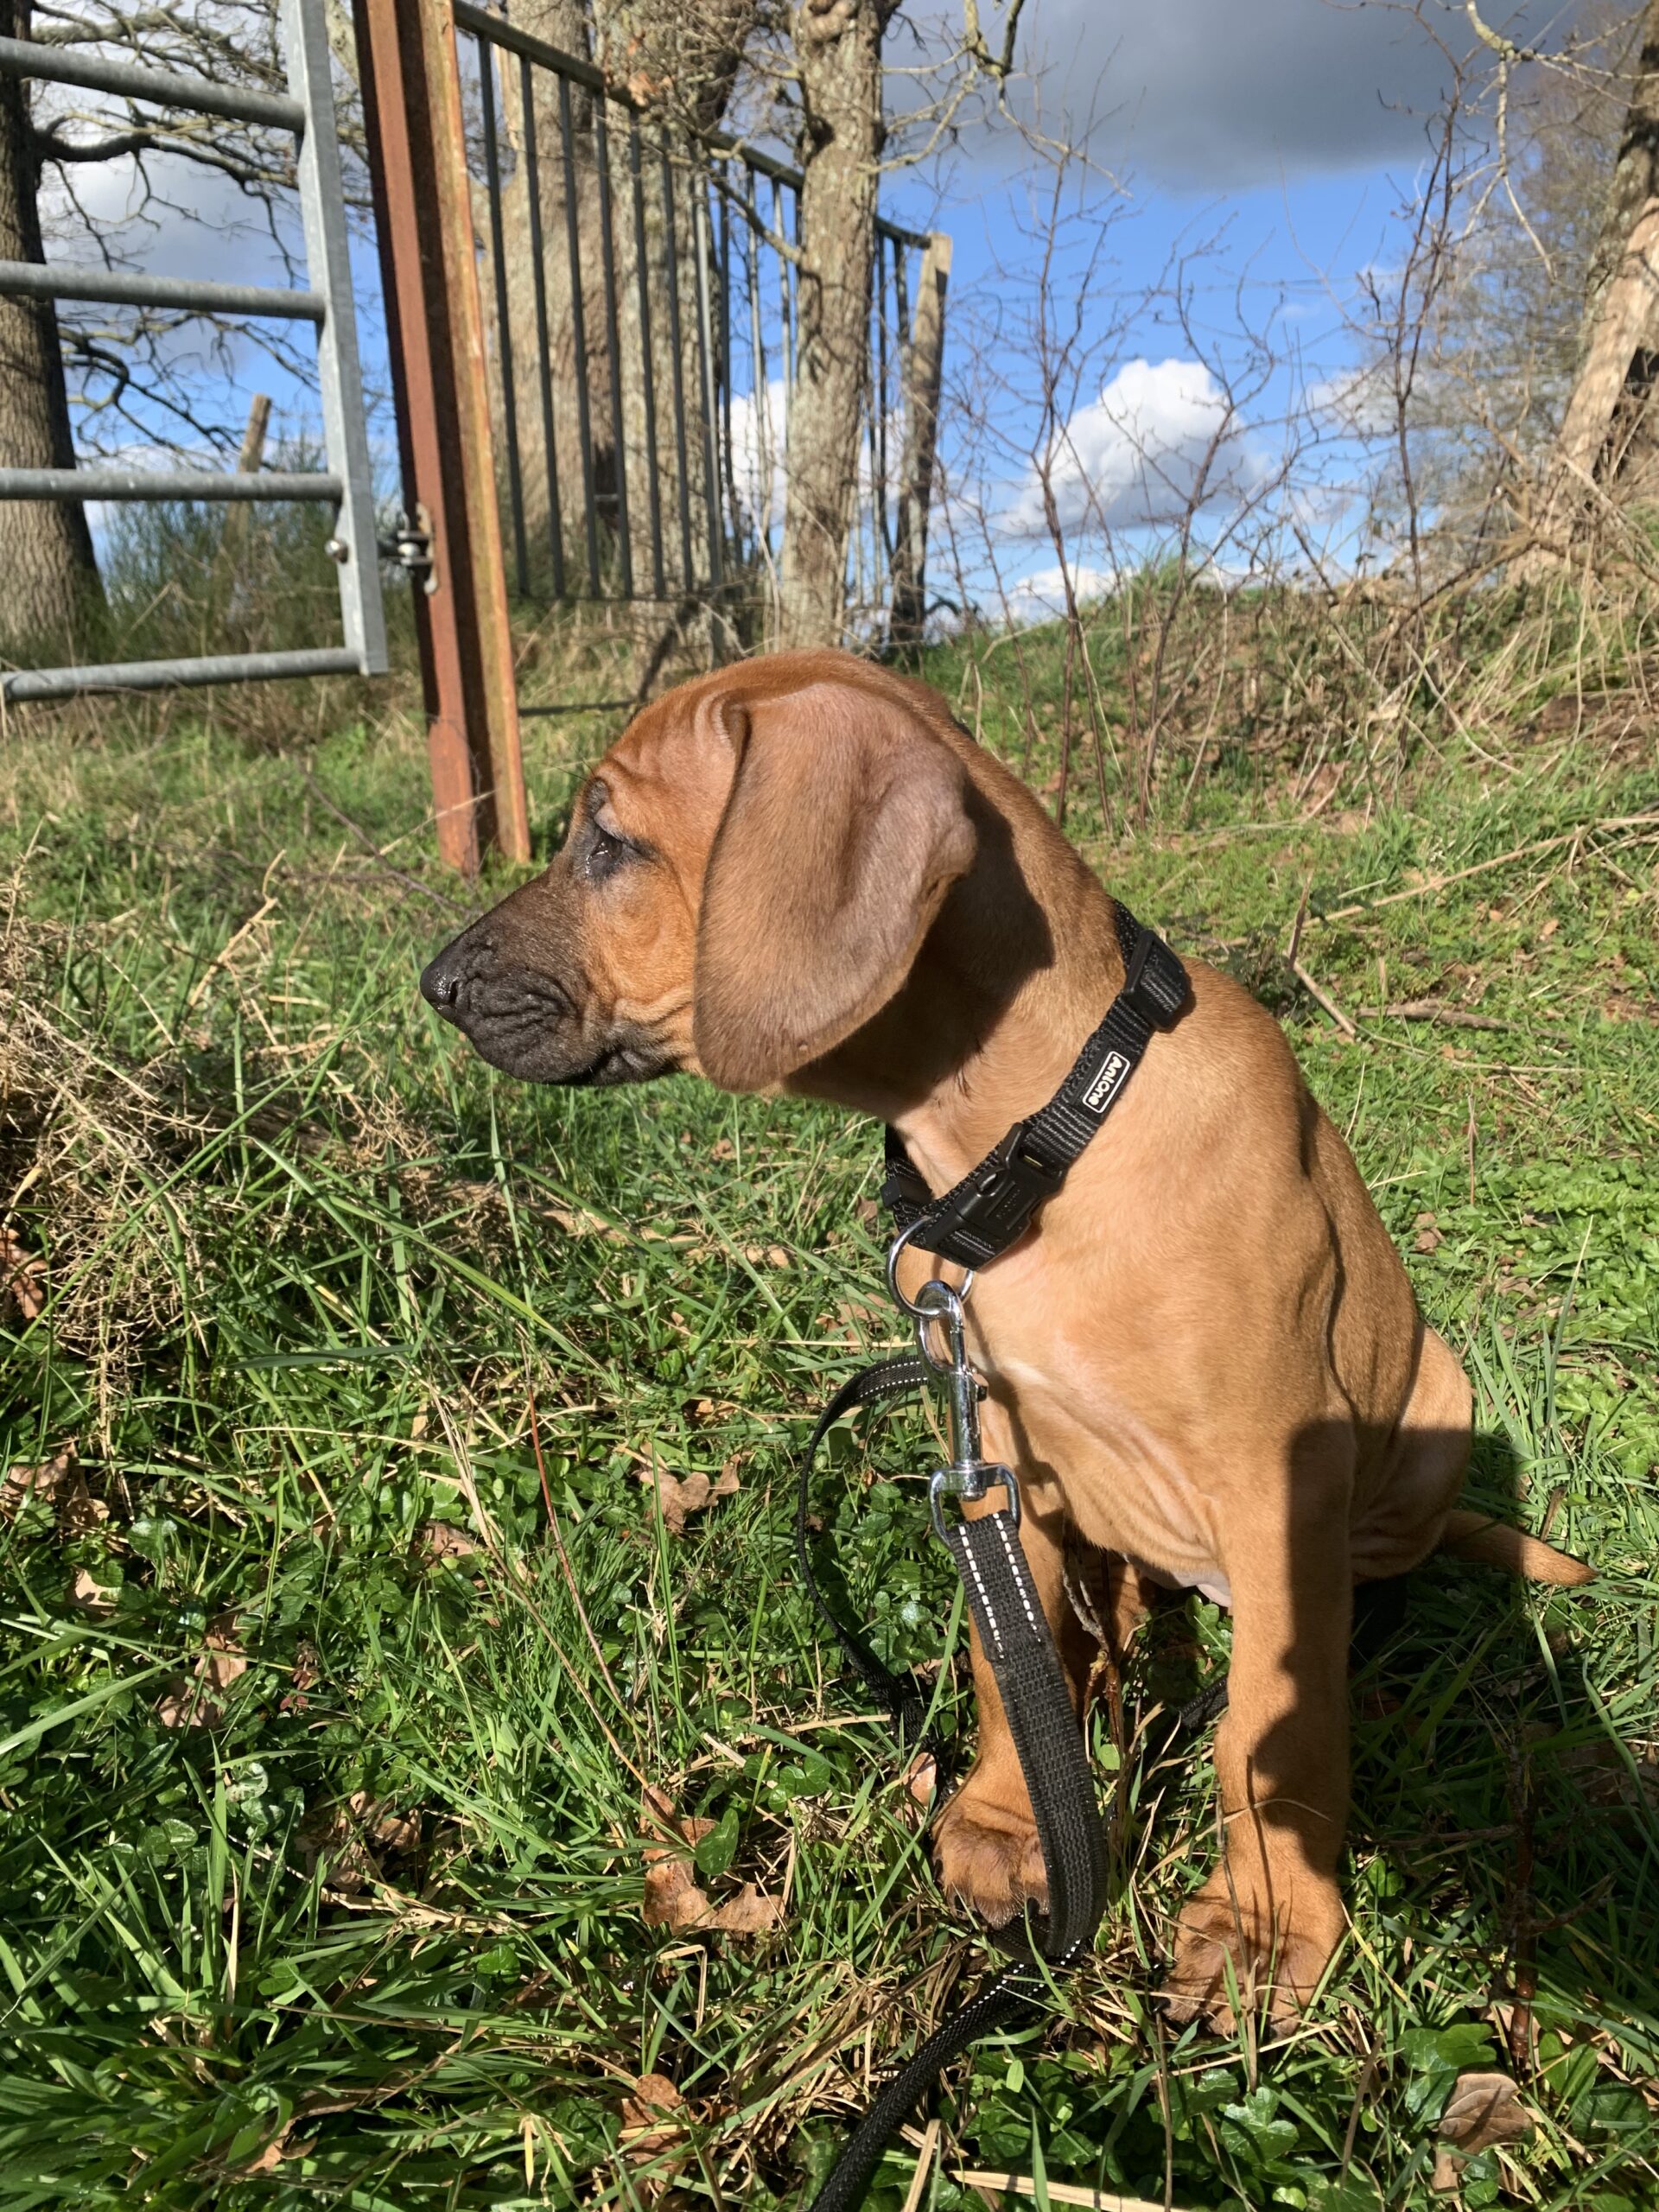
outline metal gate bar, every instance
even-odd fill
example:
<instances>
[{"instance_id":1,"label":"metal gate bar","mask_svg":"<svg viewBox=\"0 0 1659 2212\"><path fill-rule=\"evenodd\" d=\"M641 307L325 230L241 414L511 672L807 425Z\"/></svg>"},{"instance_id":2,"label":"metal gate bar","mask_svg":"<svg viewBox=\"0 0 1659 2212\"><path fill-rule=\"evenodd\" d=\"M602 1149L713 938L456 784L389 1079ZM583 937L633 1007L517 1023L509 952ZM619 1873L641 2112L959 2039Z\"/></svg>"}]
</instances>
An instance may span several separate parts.
<instances>
[{"instance_id":1,"label":"metal gate bar","mask_svg":"<svg viewBox=\"0 0 1659 2212\"><path fill-rule=\"evenodd\" d=\"M303 289L253 286L161 276L65 264L47 264L0 260L0 290L15 296L165 307L326 322L328 305L322 294Z\"/></svg>"},{"instance_id":2,"label":"metal gate bar","mask_svg":"<svg viewBox=\"0 0 1659 2212\"><path fill-rule=\"evenodd\" d=\"M138 98L155 105L188 108L300 133L305 128L305 109L296 99L237 87L226 87L194 76L155 70L143 66L75 54L72 49L0 37L0 72Z\"/></svg>"},{"instance_id":3,"label":"metal gate bar","mask_svg":"<svg viewBox=\"0 0 1659 2212\"><path fill-rule=\"evenodd\" d=\"M66 669L18 671L5 677L3 689L8 702L59 701L92 690L140 691L256 680L308 677L353 676L362 673L360 657L348 649L325 648L290 650L179 659L84 665Z\"/></svg>"},{"instance_id":4,"label":"metal gate bar","mask_svg":"<svg viewBox=\"0 0 1659 2212\"><path fill-rule=\"evenodd\" d=\"M73 54L35 41L0 39L0 72L268 124L293 132L298 140L297 175L311 289L244 286L29 263L0 262L0 294L25 298L71 299L310 321L316 324L326 466L322 471L218 474L198 470L137 471L115 464L73 469L0 468L0 499L326 500L337 507L329 551L338 564L344 646L17 671L0 676L0 693L9 701L60 699L87 691L150 689L303 676L382 673L388 667L368 442L365 421L323 0L282 0L282 23L290 96L224 87L196 78Z\"/></svg>"},{"instance_id":5,"label":"metal gate bar","mask_svg":"<svg viewBox=\"0 0 1659 2212\"><path fill-rule=\"evenodd\" d=\"M465 159L462 100L454 24L446 0L355 0L353 16L386 319L407 530L425 552L425 574L413 606L438 844L442 859L473 876L491 842L515 861L531 858L531 839L519 740L506 581L502 564L472 185Z\"/></svg>"},{"instance_id":6,"label":"metal gate bar","mask_svg":"<svg viewBox=\"0 0 1659 2212\"><path fill-rule=\"evenodd\" d=\"M200 470L140 471L112 464L71 468L7 469L0 473L0 499L23 500L57 499L67 500L276 502L341 500L345 487L341 477L323 472L236 472L220 474Z\"/></svg>"}]
</instances>

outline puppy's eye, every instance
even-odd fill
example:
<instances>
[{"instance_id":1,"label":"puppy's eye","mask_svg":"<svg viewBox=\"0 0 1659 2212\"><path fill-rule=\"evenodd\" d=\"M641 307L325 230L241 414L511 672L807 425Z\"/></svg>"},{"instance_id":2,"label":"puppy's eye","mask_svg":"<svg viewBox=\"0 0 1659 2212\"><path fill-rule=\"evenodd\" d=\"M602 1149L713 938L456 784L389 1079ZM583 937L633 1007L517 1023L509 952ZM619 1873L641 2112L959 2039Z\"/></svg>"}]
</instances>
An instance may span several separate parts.
<instances>
[{"instance_id":1,"label":"puppy's eye","mask_svg":"<svg viewBox=\"0 0 1659 2212\"><path fill-rule=\"evenodd\" d=\"M591 832L586 861L586 872L591 880L601 881L611 876L627 861L634 856L635 849L626 840L607 830L596 821L591 824Z\"/></svg>"}]
</instances>

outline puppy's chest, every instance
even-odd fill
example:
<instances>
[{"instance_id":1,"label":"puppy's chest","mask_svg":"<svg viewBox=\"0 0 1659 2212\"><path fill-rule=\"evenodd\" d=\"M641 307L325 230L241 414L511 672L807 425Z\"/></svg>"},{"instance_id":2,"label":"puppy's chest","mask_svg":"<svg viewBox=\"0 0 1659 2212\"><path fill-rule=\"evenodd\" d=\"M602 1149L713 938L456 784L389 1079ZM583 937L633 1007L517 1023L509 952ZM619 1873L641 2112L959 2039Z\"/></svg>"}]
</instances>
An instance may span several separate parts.
<instances>
[{"instance_id":1,"label":"puppy's chest","mask_svg":"<svg viewBox=\"0 0 1659 2212\"><path fill-rule=\"evenodd\" d=\"M1151 1393L1135 1389L1134 1376L1113 1372L1058 1339L1038 1357L1016 1342L998 1358L988 1345L981 1366L990 1388L985 1442L1008 1449L1031 1480L1058 1491L1068 1517L1086 1541L1128 1559L1155 1579L1175 1586L1196 1586L1219 1604L1230 1602L1216 1540L1214 1502L1204 1493L1201 1473L1189 1466L1179 1422L1163 1416Z\"/></svg>"}]
</instances>

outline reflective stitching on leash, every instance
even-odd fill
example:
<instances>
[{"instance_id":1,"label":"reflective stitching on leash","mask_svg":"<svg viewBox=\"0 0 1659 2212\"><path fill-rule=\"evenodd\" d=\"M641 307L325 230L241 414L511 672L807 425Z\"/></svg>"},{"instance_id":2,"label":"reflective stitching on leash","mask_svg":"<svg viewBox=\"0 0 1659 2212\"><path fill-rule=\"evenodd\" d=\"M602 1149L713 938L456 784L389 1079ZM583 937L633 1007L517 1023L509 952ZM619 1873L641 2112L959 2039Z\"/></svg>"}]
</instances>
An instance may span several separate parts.
<instances>
[{"instance_id":1,"label":"reflective stitching on leash","mask_svg":"<svg viewBox=\"0 0 1659 2212\"><path fill-rule=\"evenodd\" d=\"M1007 1557L1010 1574L1020 1596L1033 1638L1039 1635L1038 1624L1033 1613L1027 1580L1020 1573L1013 1554L1012 1541L1007 1523L999 1515L992 1517Z\"/></svg>"},{"instance_id":2,"label":"reflective stitching on leash","mask_svg":"<svg viewBox=\"0 0 1659 2212\"><path fill-rule=\"evenodd\" d=\"M988 1627L1000 1655L1005 1649L1005 1640L987 1587L976 1560L969 1547L963 1541L958 1555L971 1570Z\"/></svg>"}]
</instances>

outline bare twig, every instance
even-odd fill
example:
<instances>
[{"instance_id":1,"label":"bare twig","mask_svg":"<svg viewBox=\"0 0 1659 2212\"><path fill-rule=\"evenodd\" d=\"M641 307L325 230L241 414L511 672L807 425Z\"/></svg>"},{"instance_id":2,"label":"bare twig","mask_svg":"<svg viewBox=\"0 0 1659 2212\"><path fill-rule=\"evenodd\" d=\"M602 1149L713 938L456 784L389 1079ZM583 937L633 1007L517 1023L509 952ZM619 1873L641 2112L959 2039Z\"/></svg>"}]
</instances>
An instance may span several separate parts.
<instances>
[{"instance_id":1,"label":"bare twig","mask_svg":"<svg viewBox=\"0 0 1659 2212\"><path fill-rule=\"evenodd\" d=\"M1316 1001L1348 1038L1357 1040L1359 1033L1355 1025L1330 995L1316 980L1300 960L1293 960L1288 964L1292 974L1302 987Z\"/></svg>"}]
</instances>

